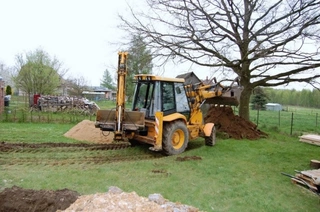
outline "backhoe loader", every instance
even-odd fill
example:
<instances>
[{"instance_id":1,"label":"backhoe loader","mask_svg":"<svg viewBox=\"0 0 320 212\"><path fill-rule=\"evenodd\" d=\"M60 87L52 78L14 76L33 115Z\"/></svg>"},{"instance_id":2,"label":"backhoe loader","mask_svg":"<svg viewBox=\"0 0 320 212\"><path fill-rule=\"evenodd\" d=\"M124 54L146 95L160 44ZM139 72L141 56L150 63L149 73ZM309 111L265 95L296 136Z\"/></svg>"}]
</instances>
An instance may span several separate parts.
<instances>
[{"instance_id":1,"label":"backhoe loader","mask_svg":"<svg viewBox=\"0 0 320 212\"><path fill-rule=\"evenodd\" d=\"M118 52L118 59L116 108L109 110L97 110L95 126L103 131L110 131L114 132L114 142L120 141L137 142L146 143L151 145L150 150L163 152L166 155L174 155L179 154L185 151L190 140L200 137L204 137L206 145L211 146L215 145L216 139L216 131L214 123L203 123L203 115L201 109L202 104L206 102L210 104L229 105L238 105L238 97L241 92L241 85L224 87L219 83L214 83L210 85L205 85L201 82L194 84L186 84L184 78L171 78L156 76L149 74L139 74L134 77L136 83L132 107L130 110L125 109L125 105L126 77L128 72L127 65L128 52Z\"/></svg>"}]
</instances>

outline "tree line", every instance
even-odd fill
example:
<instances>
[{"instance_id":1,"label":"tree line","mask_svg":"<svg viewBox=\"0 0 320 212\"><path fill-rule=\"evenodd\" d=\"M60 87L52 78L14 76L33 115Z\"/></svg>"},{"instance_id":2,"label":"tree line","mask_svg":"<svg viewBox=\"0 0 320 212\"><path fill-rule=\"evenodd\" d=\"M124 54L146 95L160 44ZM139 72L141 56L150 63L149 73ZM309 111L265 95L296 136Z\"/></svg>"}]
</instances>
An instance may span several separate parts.
<instances>
[{"instance_id":1,"label":"tree line","mask_svg":"<svg viewBox=\"0 0 320 212\"><path fill-rule=\"evenodd\" d=\"M257 109L263 110L266 109L266 103L278 103L284 105L288 105L304 107L313 108L320 108L320 90L316 89L311 90L309 89L304 89L300 91L294 89L288 90L290 89L282 89L266 88L259 87L255 88L251 97L251 108L256 110Z\"/></svg>"},{"instance_id":2,"label":"tree line","mask_svg":"<svg viewBox=\"0 0 320 212\"><path fill-rule=\"evenodd\" d=\"M310 90L308 89L304 89L300 91L294 89L290 90L286 89L281 89L265 88L264 91L269 102L275 103L279 103L283 105L289 105L305 107L314 108L320 108L320 91L317 89Z\"/></svg>"}]
</instances>

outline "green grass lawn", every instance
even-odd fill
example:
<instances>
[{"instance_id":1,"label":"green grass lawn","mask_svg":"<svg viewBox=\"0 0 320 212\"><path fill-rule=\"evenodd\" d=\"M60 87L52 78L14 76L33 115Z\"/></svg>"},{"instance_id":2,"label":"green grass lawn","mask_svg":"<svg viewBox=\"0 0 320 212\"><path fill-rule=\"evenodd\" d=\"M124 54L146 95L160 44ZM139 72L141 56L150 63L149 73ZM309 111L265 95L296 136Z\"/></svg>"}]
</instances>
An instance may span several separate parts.
<instances>
[{"instance_id":1,"label":"green grass lawn","mask_svg":"<svg viewBox=\"0 0 320 212\"><path fill-rule=\"evenodd\" d=\"M146 145L120 150L105 150L87 151L80 149L65 150L40 149L36 151L15 151L10 153L0 152L0 185L1 189L15 185L25 188L40 189L61 189L66 188L78 191L82 194L92 194L98 192L106 192L109 186L117 186L127 192L136 191L139 195L146 196L153 193L160 193L167 199L171 201L191 205L205 211L320 211L320 198L308 190L292 183L290 179L280 173L284 172L294 175L294 170L308 170L310 159L320 159L320 147L300 142L298 136L290 136L275 132L269 132L268 138L253 141L249 140L218 139L217 144L213 147L206 147L202 138L190 142L187 151L180 155L174 156L162 156L158 153L150 152ZM54 142L78 142L75 140L66 138L62 135L71 128L73 124L0 123L0 142L20 142L31 143ZM202 158L201 160L179 161L175 159L185 156L197 156ZM90 159L99 157L105 160L101 163L95 163ZM123 156L124 161L115 161L111 158ZM152 155L158 157L146 157Z\"/></svg>"}]
</instances>

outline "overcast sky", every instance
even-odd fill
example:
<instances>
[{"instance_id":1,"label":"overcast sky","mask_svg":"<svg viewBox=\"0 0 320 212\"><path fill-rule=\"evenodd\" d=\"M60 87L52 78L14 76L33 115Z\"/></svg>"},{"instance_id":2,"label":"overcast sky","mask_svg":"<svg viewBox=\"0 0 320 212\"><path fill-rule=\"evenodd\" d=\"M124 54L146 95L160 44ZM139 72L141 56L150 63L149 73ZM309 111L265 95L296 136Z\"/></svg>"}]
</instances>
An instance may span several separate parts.
<instances>
[{"instance_id":1,"label":"overcast sky","mask_svg":"<svg viewBox=\"0 0 320 212\"><path fill-rule=\"evenodd\" d=\"M105 70L114 71L117 64L119 46L110 44L120 42L125 33L117 28L120 23L118 14L124 15L128 14L127 2L130 6L144 8L137 4L141 4L145 1L137 0L118 0L114 1L100 0L0 0L0 25L1 29L0 42L0 61L7 66L13 66L15 62L15 56L20 53L24 53L41 48L51 56L55 56L60 61L64 63L64 68L69 69L68 76L77 77L84 76L90 86L99 86ZM178 66L165 68L161 71L166 71L162 74L167 77L175 77L176 75L190 71L194 71L203 80L207 76L212 77L209 71L204 71L204 68L183 65L179 64ZM302 83L293 88L300 89L307 88ZM220 81L222 76L214 75Z\"/></svg>"},{"instance_id":2,"label":"overcast sky","mask_svg":"<svg viewBox=\"0 0 320 212\"><path fill-rule=\"evenodd\" d=\"M58 60L64 63L64 68L69 69L68 75L81 76L85 77L90 85L99 85L104 72L107 68L111 71L110 67L117 67L118 50L116 45L111 45L110 43L117 43L123 36L121 31L116 29L119 22L118 14L125 14L127 10L126 2L134 2L131 0L118 0L114 1L100 0L95 0L91 1L87 0L0 0L0 25L1 29L0 42L0 61L7 66L13 66L15 61L15 55L28 52L41 48L51 56L56 56Z\"/></svg>"}]
</instances>

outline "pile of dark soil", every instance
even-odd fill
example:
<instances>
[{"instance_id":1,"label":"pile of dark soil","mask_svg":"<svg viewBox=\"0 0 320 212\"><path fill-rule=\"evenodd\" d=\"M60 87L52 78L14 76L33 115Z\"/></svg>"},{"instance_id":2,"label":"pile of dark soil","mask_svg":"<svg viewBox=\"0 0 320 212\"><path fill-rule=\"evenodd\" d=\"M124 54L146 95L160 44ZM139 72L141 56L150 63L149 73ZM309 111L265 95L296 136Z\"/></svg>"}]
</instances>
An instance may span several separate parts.
<instances>
[{"instance_id":1,"label":"pile of dark soil","mask_svg":"<svg viewBox=\"0 0 320 212\"><path fill-rule=\"evenodd\" d=\"M235 115L231 107L225 107L213 106L209 108L209 109L204 119L205 123L211 122L214 123L217 131L227 135L227 137L237 139L248 139L255 140L268 135L258 129L257 130L257 125L249 121L248 121L237 115Z\"/></svg>"},{"instance_id":2,"label":"pile of dark soil","mask_svg":"<svg viewBox=\"0 0 320 212\"><path fill-rule=\"evenodd\" d=\"M70 190L66 189L54 191L48 190L41 190L25 189L15 186L11 188L7 188L3 190L0 194L0 212L9 212L7 211L13 212L24 211L29 212L27 211L38 212L54 212L58 210L65 210L78 199L79 195L77 192Z\"/></svg>"}]
</instances>

